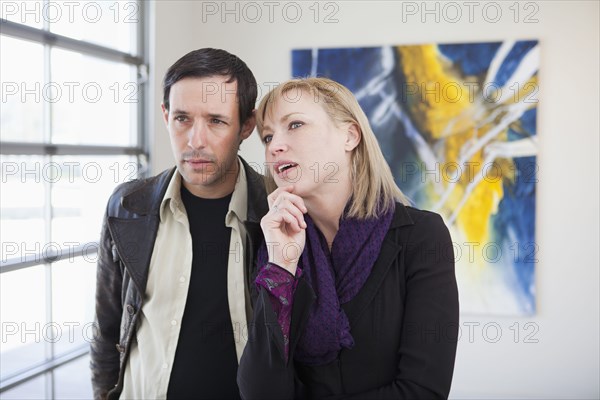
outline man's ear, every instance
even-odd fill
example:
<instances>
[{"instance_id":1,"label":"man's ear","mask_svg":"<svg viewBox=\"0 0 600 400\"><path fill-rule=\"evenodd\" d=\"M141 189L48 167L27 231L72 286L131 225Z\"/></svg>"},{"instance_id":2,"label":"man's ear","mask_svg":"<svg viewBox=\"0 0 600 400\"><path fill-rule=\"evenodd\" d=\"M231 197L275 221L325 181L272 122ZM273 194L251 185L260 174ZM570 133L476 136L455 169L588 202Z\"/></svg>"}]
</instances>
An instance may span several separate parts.
<instances>
[{"instance_id":1,"label":"man's ear","mask_svg":"<svg viewBox=\"0 0 600 400\"><path fill-rule=\"evenodd\" d=\"M241 131L240 135L241 137L241 141L245 140L246 139L250 136L254 129L256 125L256 109L254 109L251 116L244 122L242 128L241 126Z\"/></svg>"},{"instance_id":2,"label":"man's ear","mask_svg":"<svg viewBox=\"0 0 600 400\"><path fill-rule=\"evenodd\" d=\"M169 110L167 110L163 102L161 105L162 112L163 114L163 118L166 126L168 126Z\"/></svg>"},{"instance_id":3,"label":"man's ear","mask_svg":"<svg viewBox=\"0 0 600 400\"><path fill-rule=\"evenodd\" d=\"M347 128L345 146L345 150L349 152L353 150L357 147L360 142L362 137L360 129L356 123L350 123Z\"/></svg>"}]
</instances>

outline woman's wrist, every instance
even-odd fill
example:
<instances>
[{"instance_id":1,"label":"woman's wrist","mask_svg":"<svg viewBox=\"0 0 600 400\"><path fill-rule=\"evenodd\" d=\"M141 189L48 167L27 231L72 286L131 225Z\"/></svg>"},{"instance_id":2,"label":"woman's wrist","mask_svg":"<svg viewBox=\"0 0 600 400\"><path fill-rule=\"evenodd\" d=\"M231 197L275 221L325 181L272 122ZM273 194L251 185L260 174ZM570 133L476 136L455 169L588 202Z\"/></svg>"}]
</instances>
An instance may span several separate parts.
<instances>
[{"instance_id":1,"label":"woman's wrist","mask_svg":"<svg viewBox=\"0 0 600 400\"><path fill-rule=\"evenodd\" d=\"M274 266L278 267L285 270L293 276L297 275L296 274L298 263L296 262L286 262L283 260L277 260L273 258L269 257L269 261L268 262Z\"/></svg>"}]
</instances>

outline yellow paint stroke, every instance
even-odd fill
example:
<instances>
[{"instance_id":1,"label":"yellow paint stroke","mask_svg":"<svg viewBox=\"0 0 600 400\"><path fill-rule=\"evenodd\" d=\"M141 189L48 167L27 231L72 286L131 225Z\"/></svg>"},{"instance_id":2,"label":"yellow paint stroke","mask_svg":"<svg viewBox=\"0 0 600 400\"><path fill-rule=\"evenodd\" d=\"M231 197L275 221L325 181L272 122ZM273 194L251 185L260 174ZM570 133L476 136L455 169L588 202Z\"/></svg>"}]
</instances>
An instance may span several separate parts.
<instances>
[{"instance_id":1,"label":"yellow paint stroke","mask_svg":"<svg viewBox=\"0 0 600 400\"><path fill-rule=\"evenodd\" d=\"M461 76L459 71L453 69L452 64L441 55L435 45L422 46L399 46L396 50L401 61L400 66L405 78L404 106L414 124L435 151L437 158L440 162L438 166L444 187L448 187L450 181L458 181L448 199L439 211L447 217L451 215L463 197L470 183L480 176L485 177L472 190L456 219L456 228L463 234L466 241L479 243L479 249L490 241L490 226L491 216L497 213L499 203L503 196L503 179L514 180L515 166L511 159L497 159L484 166L484 147L478 151L467 161L471 164L468 168L461 167L455 175L461 151L473 141L482 137L494 127L502 116L501 104L482 101L480 92L473 93L473 87L466 86L470 82L478 82L481 77ZM530 92L537 87L537 77L533 77L519 92L509 98L507 103L535 97ZM429 185L426 190L429 197L435 201L441 196L434 189L433 185ZM485 264L481 251L475 251L475 264L481 266ZM495 141L506 141L508 128L496 135ZM518 122L510 126L516 131L521 131Z\"/></svg>"}]
</instances>

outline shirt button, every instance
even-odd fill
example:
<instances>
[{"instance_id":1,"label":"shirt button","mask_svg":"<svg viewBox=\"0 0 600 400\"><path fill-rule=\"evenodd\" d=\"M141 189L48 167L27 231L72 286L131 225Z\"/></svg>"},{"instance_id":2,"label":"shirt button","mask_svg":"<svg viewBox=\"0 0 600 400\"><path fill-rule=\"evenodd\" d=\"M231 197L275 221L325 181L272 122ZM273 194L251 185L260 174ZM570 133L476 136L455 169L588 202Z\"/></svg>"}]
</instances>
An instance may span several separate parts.
<instances>
[{"instance_id":1,"label":"shirt button","mask_svg":"<svg viewBox=\"0 0 600 400\"><path fill-rule=\"evenodd\" d=\"M162 366L163 369L167 369L168 366L167 363L163 363Z\"/></svg>"},{"instance_id":2,"label":"shirt button","mask_svg":"<svg viewBox=\"0 0 600 400\"><path fill-rule=\"evenodd\" d=\"M176 320L172 320L171 323L172 326L174 326L178 323L177 322Z\"/></svg>"},{"instance_id":3,"label":"shirt button","mask_svg":"<svg viewBox=\"0 0 600 400\"><path fill-rule=\"evenodd\" d=\"M179 280L181 283L185 282L186 278L183 276L182 275L179 279Z\"/></svg>"}]
</instances>

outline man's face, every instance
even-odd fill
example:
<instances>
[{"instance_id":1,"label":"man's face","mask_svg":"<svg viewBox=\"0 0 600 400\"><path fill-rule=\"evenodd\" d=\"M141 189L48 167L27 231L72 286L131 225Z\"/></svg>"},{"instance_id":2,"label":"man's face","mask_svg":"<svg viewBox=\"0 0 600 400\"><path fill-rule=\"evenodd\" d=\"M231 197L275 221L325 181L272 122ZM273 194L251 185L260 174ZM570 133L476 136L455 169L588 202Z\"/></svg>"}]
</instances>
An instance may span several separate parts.
<instances>
[{"instance_id":1,"label":"man's face","mask_svg":"<svg viewBox=\"0 0 600 400\"><path fill-rule=\"evenodd\" d=\"M238 170L237 153L240 143L250 135L255 125L255 121L252 117L240 127L239 118L239 107L236 94L237 90L237 82L225 82L230 78L223 76L211 76L200 78L185 78L172 85L169 97L170 110L166 110L163 104L163 113L165 122L170 135L171 145L184 186L195 195L204 198L219 198L230 194L235 186Z\"/></svg>"}]
</instances>

